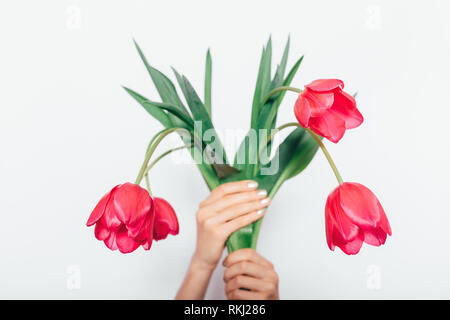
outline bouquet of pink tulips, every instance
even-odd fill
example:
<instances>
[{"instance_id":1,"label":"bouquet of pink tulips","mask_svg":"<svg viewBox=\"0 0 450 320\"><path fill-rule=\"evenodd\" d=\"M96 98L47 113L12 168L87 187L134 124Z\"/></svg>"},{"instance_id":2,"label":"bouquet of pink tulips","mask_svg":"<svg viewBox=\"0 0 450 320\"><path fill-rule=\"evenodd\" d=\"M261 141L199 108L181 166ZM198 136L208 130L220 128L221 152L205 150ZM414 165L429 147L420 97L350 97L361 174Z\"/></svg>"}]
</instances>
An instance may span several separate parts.
<instances>
[{"instance_id":1,"label":"bouquet of pink tulips","mask_svg":"<svg viewBox=\"0 0 450 320\"><path fill-rule=\"evenodd\" d=\"M180 74L174 69L175 78L187 104L183 103L173 83L169 78L149 64L138 45L136 47L159 94L161 101L155 102L128 88L124 88L149 114L160 122L163 127L151 140L147 148L144 161L134 183L129 182L116 186L101 199L89 217L88 226L95 225L95 235L97 239L103 241L109 249L127 253L134 251L141 245L145 250L149 250L154 240L165 239L168 234L178 235L179 227L175 211L166 200L153 196L150 187L149 172L158 161L174 151L185 148L189 150L207 186L211 190L226 182L244 180L253 180L273 198L283 182L301 173L308 165L320 146L339 184L329 195L325 207L326 240L331 251L337 246L347 254L355 254L359 252L363 242L376 246L384 244L391 229L384 211L377 197L366 187L358 183L344 182L321 138L337 143L342 139L346 130L362 125L363 117L357 108L355 98L344 91L344 82L337 79L321 79L313 81L300 89L289 86L301 64L303 57L299 58L286 74L289 46L288 40L282 58L273 75L271 68L272 45L270 38L262 52L252 104L250 129L237 151L233 161L227 156L211 121L211 86L212 64L209 49L206 56L206 67L203 100L185 76ZM244 248L256 248L262 218L232 233L227 242L228 252ZM277 126L277 113L287 91L298 95L294 108L295 121ZM166 151L154 158L154 153L159 143L170 133L177 133L183 145ZM271 149L274 136L283 129L294 129L280 144L273 153ZM145 179L146 189L140 186Z\"/></svg>"}]
</instances>

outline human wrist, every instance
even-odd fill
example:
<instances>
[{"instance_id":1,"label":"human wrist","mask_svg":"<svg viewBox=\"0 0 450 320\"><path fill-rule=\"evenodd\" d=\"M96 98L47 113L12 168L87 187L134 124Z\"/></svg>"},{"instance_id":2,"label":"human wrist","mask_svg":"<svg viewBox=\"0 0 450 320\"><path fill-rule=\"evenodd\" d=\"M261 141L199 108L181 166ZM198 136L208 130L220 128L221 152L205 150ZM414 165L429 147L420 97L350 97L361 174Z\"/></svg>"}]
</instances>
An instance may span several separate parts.
<instances>
[{"instance_id":1,"label":"human wrist","mask_svg":"<svg viewBox=\"0 0 450 320\"><path fill-rule=\"evenodd\" d=\"M196 272L212 273L216 267L218 263L213 263L206 261L203 259L201 257L197 252L195 252L191 260L190 269Z\"/></svg>"}]
</instances>

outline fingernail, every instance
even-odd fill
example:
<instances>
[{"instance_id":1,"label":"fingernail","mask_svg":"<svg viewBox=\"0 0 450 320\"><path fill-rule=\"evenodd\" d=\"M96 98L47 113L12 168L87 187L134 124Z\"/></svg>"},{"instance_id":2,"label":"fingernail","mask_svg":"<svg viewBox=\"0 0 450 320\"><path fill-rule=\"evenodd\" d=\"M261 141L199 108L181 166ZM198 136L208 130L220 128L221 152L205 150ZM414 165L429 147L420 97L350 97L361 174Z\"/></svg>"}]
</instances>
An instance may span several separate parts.
<instances>
[{"instance_id":1,"label":"fingernail","mask_svg":"<svg viewBox=\"0 0 450 320\"><path fill-rule=\"evenodd\" d=\"M248 183L248 188L256 188L258 184L256 184L258 183L253 181Z\"/></svg>"},{"instance_id":2,"label":"fingernail","mask_svg":"<svg viewBox=\"0 0 450 320\"><path fill-rule=\"evenodd\" d=\"M266 203L270 202L270 198L266 198L262 200L261 199L261 204L268 204Z\"/></svg>"},{"instance_id":3,"label":"fingernail","mask_svg":"<svg viewBox=\"0 0 450 320\"><path fill-rule=\"evenodd\" d=\"M264 213L264 209L261 209L257 211L258 216L259 215L262 215Z\"/></svg>"},{"instance_id":4,"label":"fingernail","mask_svg":"<svg viewBox=\"0 0 450 320\"><path fill-rule=\"evenodd\" d=\"M257 195L259 196L263 196L267 195L267 191L265 190L262 190L258 191Z\"/></svg>"}]
</instances>

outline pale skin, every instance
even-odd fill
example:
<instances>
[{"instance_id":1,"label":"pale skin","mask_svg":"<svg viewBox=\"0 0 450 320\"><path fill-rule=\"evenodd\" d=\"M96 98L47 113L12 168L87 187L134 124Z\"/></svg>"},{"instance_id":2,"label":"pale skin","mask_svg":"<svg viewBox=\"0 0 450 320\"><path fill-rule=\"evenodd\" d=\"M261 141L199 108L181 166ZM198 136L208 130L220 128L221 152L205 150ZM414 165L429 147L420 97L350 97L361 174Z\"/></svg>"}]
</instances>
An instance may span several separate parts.
<instances>
[{"instance_id":1,"label":"pale skin","mask_svg":"<svg viewBox=\"0 0 450 320\"><path fill-rule=\"evenodd\" d=\"M256 182L249 180L223 184L213 190L205 200L200 203L196 216L197 226L197 237L196 248L183 282L177 294L175 299L190 299L195 300L204 299L211 275L218 264L225 246L225 242L231 233L261 218L265 214L265 210L270 203L266 190L258 190ZM224 270L225 291L227 298L234 300L246 299L250 300L279 299L278 290L278 276L271 262L264 258L252 249L241 249L230 254L223 260Z\"/></svg>"}]
</instances>

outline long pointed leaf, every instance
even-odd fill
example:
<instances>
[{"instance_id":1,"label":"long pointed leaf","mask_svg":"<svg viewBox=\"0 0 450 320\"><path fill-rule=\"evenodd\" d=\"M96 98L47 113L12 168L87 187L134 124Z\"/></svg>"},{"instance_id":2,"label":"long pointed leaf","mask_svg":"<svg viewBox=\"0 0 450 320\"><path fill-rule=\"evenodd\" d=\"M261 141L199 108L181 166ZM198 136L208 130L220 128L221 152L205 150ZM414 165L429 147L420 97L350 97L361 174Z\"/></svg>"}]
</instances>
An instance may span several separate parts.
<instances>
[{"instance_id":1,"label":"long pointed leaf","mask_svg":"<svg viewBox=\"0 0 450 320\"><path fill-rule=\"evenodd\" d=\"M271 38L270 36L268 42L266 46L266 50L264 60L264 68L262 80L261 87L259 102L260 103L264 97L269 91L271 79L271 73L272 43ZM261 108L260 104L259 108Z\"/></svg>"},{"instance_id":2,"label":"long pointed leaf","mask_svg":"<svg viewBox=\"0 0 450 320\"><path fill-rule=\"evenodd\" d=\"M187 110L180 99L172 82L162 73L158 70L151 66L148 62L145 56L135 40L135 45L142 60L150 75L161 98L163 102L172 104L178 107L186 112Z\"/></svg>"},{"instance_id":3,"label":"long pointed leaf","mask_svg":"<svg viewBox=\"0 0 450 320\"><path fill-rule=\"evenodd\" d=\"M269 99L262 109L260 115L260 121L259 128L270 129L274 128L275 124L275 119L277 115L278 111L278 107L280 106L281 102L285 95L286 91L282 91L274 98ZM283 82L282 86L289 86L297 71L303 59L303 55L296 63L292 68L286 78Z\"/></svg>"},{"instance_id":4,"label":"long pointed leaf","mask_svg":"<svg viewBox=\"0 0 450 320\"><path fill-rule=\"evenodd\" d=\"M287 63L290 45L290 38L289 36L283 53L283 55L280 63L277 67L276 72L273 79L271 83L270 90L271 90L282 85L283 80Z\"/></svg>"},{"instance_id":5,"label":"long pointed leaf","mask_svg":"<svg viewBox=\"0 0 450 320\"><path fill-rule=\"evenodd\" d=\"M123 87L135 100L145 108L148 113L149 113L163 125L163 126L167 128L172 127L172 123L167 114L165 111L158 107L149 105L143 103L149 100L136 92L126 87Z\"/></svg>"},{"instance_id":6,"label":"long pointed leaf","mask_svg":"<svg viewBox=\"0 0 450 320\"><path fill-rule=\"evenodd\" d=\"M294 65L289 72L287 76L284 80L282 84L282 86L288 86L290 85L300 66L303 60L304 56L302 55L297 61ZM286 91L282 91L278 96L275 105L278 107L280 104L286 93Z\"/></svg>"},{"instance_id":7,"label":"long pointed leaf","mask_svg":"<svg viewBox=\"0 0 450 320\"><path fill-rule=\"evenodd\" d=\"M203 137L204 132L211 129L211 133L215 138L214 143L217 147L214 151L218 152L218 156L222 159L223 163L226 163L227 161L224 148L219 139L211 120L210 116L195 90L191 84L185 76L182 76L173 68L176 78L181 89L185 97L193 117L195 121L201 121L202 125L202 129L201 136Z\"/></svg>"},{"instance_id":8,"label":"long pointed leaf","mask_svg":"<svg viewBox=\"0 0 450 320\"><path fill-rule=\"evenodd\" d=\"M204 103L205 107L211 117L211 91L212 71L212 61L210 51L208 48L206 59L205 74L204 95Z\"/></svg>"},{"instance_id":9,"label":"long pointed leaf","mask_svg":"<svg viewBox=\"0 0 450 320\"><path fill-rule=\"evenodd\" d=\"M172 82L161 72L150 65L138 44L135 40L134 42L137 50L145 66L148 71L157 90L161 98L164 103L169 103L175 106L181 110L187 112L187 110L180 99ZM176 117L169 113L169 117L173 123L177 126L181 126L182 122Z\"/></svg>"},{"instance_id":10,"label":"long pointed leaf","mask_svg":"<svg viewBox=\"0 0 450 320\"><path fill-rule=\"evenodd\" d=\"M161 108L159 109L165 110L177 117L177 118L185 123L189 128L193 129L194 127L194 123L193 121L188 114L180 110L174 105L167 103L153 102L155 101L153 101L148 100L143 102L143 106L145 107L147 106Z\"/></svg>"},{"instance_id":11,"label":"long pointed leaf","mask_svg":"<svg viewBox=\"0 0 450 320\"><path fill-rule=\"evenodd\" d=\"M278 109L285 95L285 91L281 91L278 95L275 95L267 101L267 103L262 107L258 117L258 122L252 126L252 128L267 129L269 130L274 128L276 123L276 118L278 111ZM249 175L253 170L253 165L237 164L237 155L245 151L245 159L246 163L251 158L252 154L251 152L256 152L256 148L251 149L252 145L247 146L244 140L239 147L235 157L234 162L235 166L241 170L245 170ZM300 66L304 56L301 56L290 70L288 74L284 80L281 85L284 86L289 86ZM289 47L289 41L286 47L284 57L285 55L287 60L287 51ZM270 146L268 146L268 152L270 152ZM255 110L254 106L251 110Z\"/></svg>"},{"instance_id":12,"label":"long pointed leaf","mask_svg":"<svg viewBox=\"0 0 450 320\"><path fill-rule=\"evenodd\" d=\"M259 114L260 106L261 87L264 70L265 57L266 53L266 49L263 47L258 73L253 99L252 107L251 120L251 128L256 128Z\"/></svg>"},{"instance_id":13,"label":"long pointed leaf","mask_svg":"<svg viewBox=\"0 0 450 320\"><path fill-rule=\"evenodd\" d=\"M264 48L261 57L257 80L254 93L251 118L251 129L258 130L259 116L261 108L260 104L262 99L268 91L270 86L271 64L272 46L271 38L270 36L266 46ZM237 164L238 168L244 171L246 175L250 176L254 169L253 159L256 159L256 153L258 149L258 133L256 143L251 143L247 144L245 140L241 143L238 153L244 150L245 158L245 164ZM236 157L235 159L235 165L236 163Z\"/></svg>"}]
</instances>

